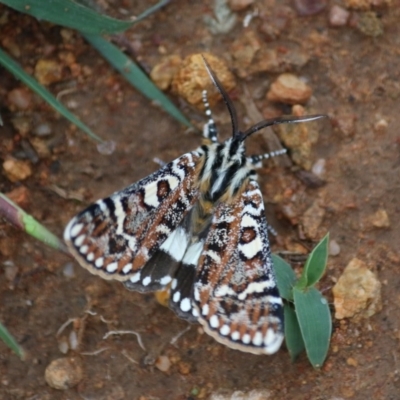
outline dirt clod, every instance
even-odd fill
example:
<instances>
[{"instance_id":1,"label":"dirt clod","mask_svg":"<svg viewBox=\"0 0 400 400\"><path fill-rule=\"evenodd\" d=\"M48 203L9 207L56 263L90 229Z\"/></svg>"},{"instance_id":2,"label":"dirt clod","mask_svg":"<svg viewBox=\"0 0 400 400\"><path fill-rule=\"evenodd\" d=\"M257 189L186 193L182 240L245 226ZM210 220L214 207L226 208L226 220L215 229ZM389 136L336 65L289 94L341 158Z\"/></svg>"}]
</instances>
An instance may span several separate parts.
<instances>
[{"instance_id":1,"label":"dirt clod","mask_svg":"<svg viewBox=\"0 0 400 400\"><path fill-rule=\"evenodd\" d=\"M7 159L9 160L4 161L3 166L3 170L8 179L12 182L16 182L25 180L32 175L32 169L29 162L12 158Z\"/></svg>"},{"instance_id":2,"label":"dirt clod","mask_svg":"<svg viewBox=\"0 0 400 400\"><path fill-rule=\"evenodd\" d=\"M335 312L335 317L339 319L356 317L367 318L371 316L382 309L381 298L381 284L373 272L369 270L366 264L355 257L346 267L343 273L336 284L333 289Z\"/></svg>"},{"instance_id":3,"label":"dirt clod","mask_svg":"<svg viewBox=\"0 0 400 400\"><path fill-rule=\"evenodd\" d=\"M224 61L217 57L209 53L203 53L201 54L194 54L185 58L182 63L180 68L174 76L172 83L172 89L174 93L182 97L191 104L199 108L203 109L202 94L203 90L207 90L208 99L211 106L221 99L219 92L215 90L207 72L204 67L203 55L216 74L227 92L233 89L236 84L233 74L229 70Z\"/></svg>"},{"instance_id":4,"label":"dirt clod","mask_svg":"<svg viewBox=\"0 0 400 400\"><path fill-rule=\"evenodd\" d=\"M78 384L82 380L83 376L83 370L80 359L75 358L60 358L51 362L48 366L45 371L45 379L48 385L55 389L64 390L70 389Z\"/></svg>"},{"instance_id":5,"label":"dirt clod","mask_svg":"<svg viewBox=\"0 0 400 400\"><path fill-rule=\"evenodd\" d=\"M170 368L171 366L171 362L168 356L159 356L156 361L155 364L156 368L163 372L167 372Z\"/></svg>"},{"instance_id":6,"label":"dirt clod","mask_svg":"<svg viewBox=\"0 0 400 400\"><path fill-rule=\"evenodd\" d=\"M268 100L276 102L280 102L290 104L302 104L306 103L312 94L312 89L306 84L293 74L286 73L280 75L272 85L267 95Z\"/></svg>"}]
</instances>

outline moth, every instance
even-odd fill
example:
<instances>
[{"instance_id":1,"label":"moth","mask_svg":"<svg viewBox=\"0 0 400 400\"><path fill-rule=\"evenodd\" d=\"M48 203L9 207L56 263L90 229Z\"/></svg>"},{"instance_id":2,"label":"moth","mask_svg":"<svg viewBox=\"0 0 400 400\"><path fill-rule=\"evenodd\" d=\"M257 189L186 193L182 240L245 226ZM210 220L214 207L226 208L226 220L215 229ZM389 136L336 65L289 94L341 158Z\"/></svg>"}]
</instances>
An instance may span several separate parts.
<instances>
[{"instance_id":1,"label":"moth","mask_svg":"<svg viewBox=\"0 0 400 400\"><path fill-rule=\"evenodd\" d=\"M231 348L255 354L272 354L278 350L283 340L283 304L277 286L268 237L269 226L266 220L262 193L257 182L256 169L260 167L263 160L284 153L285 149L273 153L245 156L245 140L254 133L268 126L285 123L295 123L319 119L321 115L301 117L284 117L263 121L243 132L239 130L235 107L215 74L204 58L205 68L224 101L231 116L232 136L222 143L218 141L217 129L212 117L205 91L203 97L208 119L203 134L203 144L195 150L185 154L143 179L91 205L71 220L65 230L64 237L70 251L80 264L92 273L105 279L121 281L127 289L142 292L170 289L169 307L182 319L201 324L206 332L219 342Z\"/></svg>"}]
</instances>

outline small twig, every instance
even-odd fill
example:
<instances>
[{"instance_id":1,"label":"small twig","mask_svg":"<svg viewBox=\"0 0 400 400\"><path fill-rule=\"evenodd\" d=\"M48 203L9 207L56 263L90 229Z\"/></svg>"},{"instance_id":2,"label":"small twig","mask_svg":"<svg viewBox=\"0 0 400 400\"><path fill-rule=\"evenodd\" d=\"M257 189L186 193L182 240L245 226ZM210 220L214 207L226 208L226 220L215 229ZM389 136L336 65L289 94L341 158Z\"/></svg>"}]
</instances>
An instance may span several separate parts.
<instances>
[{"instance_id":1,"label":"small twig","mask_svg":"<svg viewBox=\"0 0 400 400\"><path fill-rule=\"evenodd\" d=\"M61 326L58 330L56 334L56 337L58 337L64 330L67 326L79 319L80 318L71 318L69 319L63 324Z\"/></svg>"},{"instance_id":2,"label":"small twig","mask_svg":"<svg viewBox=\"0 0 400 400\"><path fill-rule=\"evenodd\" d=\"M176 341L184 334L188 331L190 330L191 326L192 325L188 325L185 329L180 332L175 336L171 339L170 343L171 345L175 345Z\"/></svg>"},{"instance_id":3,"label":"small twig","mask_svg":"<svg viewBox=\"0 0 400 400\"><path fill-rule=\"evenodd\" d=\"M82 352L78 353L81 355L90 356L95 356L111 348L109 347L105 347L103 348L102 348L92 352Z\"/></svg>"},{"instance_id":4,"label":"small twig","mask_svg":"<svg viewBox=\"0 0 400 400\"><path fill-rule=\"evenodd\" d=\"M122 350L121 353L124 356L131 362L135 364L139 364L138 362L131 357L126 353L126 350Z\"/></svg>"},{"instance_id":5,"label":"small twig","mask_svg":"<svg viewBox=\"0 0 400 400\"><path fill-rule=\"evenodd\" d=\"M101 321L106 324L111 324L117 322L113 320L106 320L101 314L100 319Z\"/></svg>"},{"instance_id":6,"label":"small twig","mask_svg":"<svg viewBox=\"0 0 400 400\"><path fill-rule=\"evenodd\" d=\"M133 334L137 337L138 343L143 350L146 351L147 351L143 344L140 334L134 331L126 331L123 330L119 331L110 331L106 333L103 337L104 340L108 338L109 336L116 335Z\"/></svg>"},{"instance_id":7,"label":"small twig","mask_svg":"<svg viewBox=\"0 0 400 400\"><path fill-rule=\"evenodd\" d=\"M77 88L75 87L73 88L69 88L62 90L56 95L56 98L59 102L62 96L63 97L65 95L77 92Z\"/></svg>"}]
</instances>

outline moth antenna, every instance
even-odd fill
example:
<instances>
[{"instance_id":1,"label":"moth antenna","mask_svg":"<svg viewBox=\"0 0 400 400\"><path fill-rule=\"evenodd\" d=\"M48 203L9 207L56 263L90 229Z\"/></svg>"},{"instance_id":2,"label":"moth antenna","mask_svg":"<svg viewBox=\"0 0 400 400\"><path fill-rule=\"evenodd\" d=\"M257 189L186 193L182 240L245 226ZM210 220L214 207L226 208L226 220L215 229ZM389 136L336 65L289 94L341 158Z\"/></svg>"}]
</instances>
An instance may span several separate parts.
<instances>
[{"instance_id":1,"label":"moth antenna","mask_svg":"<svg viewBox=\"0 0 400 400\"><path fill-rule=\"evenodd\" d=\"M214 71L213 71L203 55L202 54L203 61L205 65L207 71L214 85L221 94L230 114L231 119L232 131L232 135L235 136L239 134L238 126L237 113L233 103L229 96L223 87L222 83L219 80Z\"/></svg>"},{"instance_id":2,"label":"moth antenna","mask_svg":"<svg viewBox=\"0 0 400 400\"><path fill-rule=\"evenodd\" d=\"M264 120L256 124L244 132L241 138L241 141L244 141L247 137L256 132L266 127L280 124L289 123L297 123L317 120L319 119L329 117L324 114L317 114L315 115L311 115L300 117L292 117L294 116L287 117L287 116L276 118Z\"/></svg>"}]
</instances>

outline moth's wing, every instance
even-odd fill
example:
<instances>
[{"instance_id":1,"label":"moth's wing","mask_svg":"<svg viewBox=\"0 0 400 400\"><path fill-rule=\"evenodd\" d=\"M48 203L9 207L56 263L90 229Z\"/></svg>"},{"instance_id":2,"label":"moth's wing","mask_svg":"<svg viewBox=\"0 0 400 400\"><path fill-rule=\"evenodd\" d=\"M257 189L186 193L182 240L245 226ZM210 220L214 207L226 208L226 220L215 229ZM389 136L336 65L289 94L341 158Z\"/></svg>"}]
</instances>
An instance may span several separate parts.
<instances>
[{"instance_id":1,"label":"moth's wing","mask_svg":"<svg viewBox=\"0 0 400 400\"><path fill-rule=\"evenodd\" d=\"M203 251L200 257L194 287L192 302L199 315L198 320L203 326L206 332L220 342L232 348L256 354L271 354L278 350L283 340L283 304L277 288L267 234L267 227L262 196L257 182L251 180L241 195L231 203L222 203L216 208Z\"/></svg>"},{"instance_id":2,"label":"moth's wing","mask_svg":"<svg viewBox=\"0 0 400 400\"><path fill-rule=\"evenodd\" d=\"M197 200L198 195L197 180L198 165L202 162L202 157L197 151L186 154L166 165L154 173L134 184L114 194L91 205L71 220L64 232L64 238L71 252L82 266L91 272L104 278L131 282L131 289L143 291L157 290L170 283L175 261L180 261L185 251L188 241L179 225ZM147 274L142 274L144 267L147 268ZM147 262L154 257L154 263Z\"/></svg>"}]
</instances>

